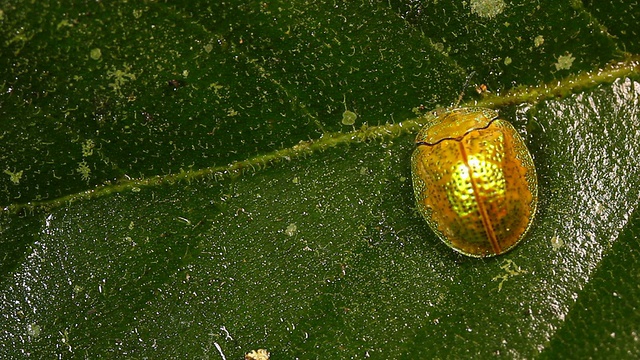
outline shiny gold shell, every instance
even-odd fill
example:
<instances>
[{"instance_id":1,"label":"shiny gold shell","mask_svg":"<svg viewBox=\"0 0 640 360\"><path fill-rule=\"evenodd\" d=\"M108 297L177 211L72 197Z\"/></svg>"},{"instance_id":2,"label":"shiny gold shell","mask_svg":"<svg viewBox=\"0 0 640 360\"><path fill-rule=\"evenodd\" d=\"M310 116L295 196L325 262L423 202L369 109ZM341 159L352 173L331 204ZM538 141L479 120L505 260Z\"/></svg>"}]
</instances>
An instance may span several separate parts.
<instances>
[{"instance_id":1,"label":"shiny gold shell","mask_svg":"<svg viewBox=\"0 0 640 360\"><path fill-rule=\"evenodd\" d=\"M513 248L524 236L531 225L536 211L538 187L535 167L531 156L523 140L510 123L498 118L497 112L484 108L458 108L430 118L416 138L416 147L411 160L414 191L418 209L434 232L449 246L460 253L474 257L487 257L501 254Z\"/></svg>"}]
</instances>

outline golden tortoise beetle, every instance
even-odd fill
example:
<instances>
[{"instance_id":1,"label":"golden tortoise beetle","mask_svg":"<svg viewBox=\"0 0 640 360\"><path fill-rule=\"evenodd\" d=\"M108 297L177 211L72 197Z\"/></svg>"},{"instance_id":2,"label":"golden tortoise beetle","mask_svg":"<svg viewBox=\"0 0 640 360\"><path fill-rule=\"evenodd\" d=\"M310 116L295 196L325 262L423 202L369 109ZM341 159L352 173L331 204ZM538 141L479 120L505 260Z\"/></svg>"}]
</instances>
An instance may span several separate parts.
<instances>
[{"instance_id":1,"label":"golden tortoise beetle","mask_svg":"<svg viewBox=\"0 0 640 360\"><path fill-rule=\"evenodd\" d=\"M437 115L430 115L427 123L416 136L416 146L411 159L413 187L418 209L432 229L444 243L462 254L474 257L488 257L498 255L510 250L524 237L532 222L537 208L538 190L536 171L531 155L523 140L510 123L498 118L498 112L487 108L471 107L453 109Z\"/></svg>"}]
</instances>

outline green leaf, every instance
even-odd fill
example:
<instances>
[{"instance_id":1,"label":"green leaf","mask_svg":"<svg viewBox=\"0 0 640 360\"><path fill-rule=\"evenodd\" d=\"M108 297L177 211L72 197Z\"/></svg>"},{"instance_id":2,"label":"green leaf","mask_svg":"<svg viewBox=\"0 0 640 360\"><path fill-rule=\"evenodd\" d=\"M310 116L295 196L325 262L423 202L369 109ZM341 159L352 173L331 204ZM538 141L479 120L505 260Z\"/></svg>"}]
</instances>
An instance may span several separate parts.
<instances>
[{"instance_id":1,"label":"green leaf","mask_svg":"<svg viewBox=\"0 0 640 360\"><path fill-rule=\"evenodd\" d=\"M638 281L640 173L640 86L635 33L639 11L635 4L475 1L455 3L403 1L377 2L136 2L98 3L8 1L0 6L2 76L0 80L0 200L4 209L0 219L0 355L6 357L240 358L253 349L266 348L276 358L486 358L635 357L640 351L636 324L640 323ZM540 185L540 204L533 226L523 243L507 254L492 259L472 259L457 254L437 239L415 209L409 163L414 138L426 111L455 103L464 88L463 104L495 107L525 138L536 164Z\"/></svg>"}]
</instances>

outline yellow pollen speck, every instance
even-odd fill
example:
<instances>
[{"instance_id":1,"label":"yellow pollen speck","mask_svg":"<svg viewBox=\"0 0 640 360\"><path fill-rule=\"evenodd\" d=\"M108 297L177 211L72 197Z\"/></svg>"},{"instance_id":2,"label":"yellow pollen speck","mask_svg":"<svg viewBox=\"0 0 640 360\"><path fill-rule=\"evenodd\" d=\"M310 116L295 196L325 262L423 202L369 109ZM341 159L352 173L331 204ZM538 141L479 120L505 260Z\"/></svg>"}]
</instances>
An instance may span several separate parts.
<instances>
[{"instance_id":1,"label":"yellow pollen speck","mask_svg":"<svg viewBox=\"0 0 640 360\"><path fill-rule=\"evenodd\" d=\"M556 70L566 70L570 69L575 59L575 58L574 56L573 58L571 53L566 54L568 55L559 56L558 59L557 63L554 64L556 68Z\"/></svg>"},{"instance_id":2,"label":"yellow pollen speck","mask_svg":"<svg viewBox=\"0 0 640 360\"><path fill-rule=\"evenodd\" d=\"M23 171L22 170L13 172L7 169L3 172L6 174L10 176L10 181L14 184L18 186L23 175Z\"/></svg>"}]
</instances>

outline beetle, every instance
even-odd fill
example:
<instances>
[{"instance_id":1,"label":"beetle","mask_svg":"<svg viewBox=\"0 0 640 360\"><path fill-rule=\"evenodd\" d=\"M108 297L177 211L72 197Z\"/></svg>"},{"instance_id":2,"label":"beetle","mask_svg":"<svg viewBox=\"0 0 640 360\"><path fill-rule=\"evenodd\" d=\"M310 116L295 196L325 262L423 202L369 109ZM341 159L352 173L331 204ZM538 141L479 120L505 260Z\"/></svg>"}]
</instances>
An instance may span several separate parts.
<instances>
[{"instance_id":1,"label":"beetle","mask_svg":"<svg viewBox=\"0 0 640 360\"><path fill-rule=\"evenodd\" d=\"M538 197L538 187L536 171L532 157L522 138L510 123L499 118L498 113L492 109L475 107L449 109L439 114L428 114L426 124L419 132L415 140L416 146L411 158L412 182L418 210L431 228L443 242L461 254L473 257L489 257L507 252L522 240L530 227L536 212Z\"/></svg>"}]
</instances>

